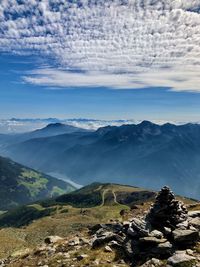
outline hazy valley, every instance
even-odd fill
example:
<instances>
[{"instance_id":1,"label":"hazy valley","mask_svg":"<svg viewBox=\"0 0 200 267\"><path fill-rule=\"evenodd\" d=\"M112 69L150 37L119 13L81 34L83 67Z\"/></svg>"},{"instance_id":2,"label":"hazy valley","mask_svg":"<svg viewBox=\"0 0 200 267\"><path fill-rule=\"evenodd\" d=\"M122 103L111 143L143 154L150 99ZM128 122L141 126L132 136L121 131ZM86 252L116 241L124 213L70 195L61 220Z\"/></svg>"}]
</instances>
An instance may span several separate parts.
<instances>
[{"instance_id":1,"label":"hazy valley","mask_svg":"<svg viewBox=\"0 0 200 267\"><path fill-rule=\"evenodd\" d=\"M59 123L55 124L51 124L40 130L23 134L3 135L0 136L0 148L1 154L29 167L39 170L46 173L57 173L64 176L78 184L85 185L95 181L120 183L125 179L127 184L140 186L148 188L158 189L165 184L170 185L176 193L184 195L198 199L200 186L200 168L199 164L200 156L200 124L194 124L177 125L169 124L159 125L146 121L136 125L109 126L93 131L83 130L79 128L64 125Z\"/></svg>"}]
</instances>

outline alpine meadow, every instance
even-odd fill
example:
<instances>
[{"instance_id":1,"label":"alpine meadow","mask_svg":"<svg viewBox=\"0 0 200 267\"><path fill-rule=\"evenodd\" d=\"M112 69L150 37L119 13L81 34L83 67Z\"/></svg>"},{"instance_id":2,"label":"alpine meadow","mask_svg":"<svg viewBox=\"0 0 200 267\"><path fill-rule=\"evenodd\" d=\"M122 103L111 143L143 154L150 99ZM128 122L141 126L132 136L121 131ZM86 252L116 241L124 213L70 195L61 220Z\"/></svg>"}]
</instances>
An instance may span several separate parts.
<instances>
[{"instance_id":1,"label":"alpine meadow","mask_svg":"<svg viewBox=\"0 0 200 267\"><path fill-rule=\"evenodd\" d=\"M200 267L200 0L0 0L0 267L185 267Z\"/></svg>"}]
</instances>

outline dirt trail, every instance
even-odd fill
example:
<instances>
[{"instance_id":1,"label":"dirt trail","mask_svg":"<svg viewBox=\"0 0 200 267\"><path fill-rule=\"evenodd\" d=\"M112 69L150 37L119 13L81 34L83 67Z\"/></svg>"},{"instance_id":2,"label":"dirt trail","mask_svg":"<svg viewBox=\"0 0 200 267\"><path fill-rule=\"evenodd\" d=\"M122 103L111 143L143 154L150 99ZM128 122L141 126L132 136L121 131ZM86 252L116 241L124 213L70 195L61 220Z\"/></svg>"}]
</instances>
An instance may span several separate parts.
<instances>
[{"instance_id":1,"label":"dirt trail","mask_svg":"<svg viewBox=\"0 0 200 267\"><path fill-rule=\"evenodd\" d=\"M105 189L102 193L102 201L101 206L104 206L105 204L105 196L107 192L108 194L109 190L111 194L112 192L113 198L114 203L119 204L117 201L117 197L115 192L113 189L112 191L109 189Z\"/></svg>"}]
</instances>

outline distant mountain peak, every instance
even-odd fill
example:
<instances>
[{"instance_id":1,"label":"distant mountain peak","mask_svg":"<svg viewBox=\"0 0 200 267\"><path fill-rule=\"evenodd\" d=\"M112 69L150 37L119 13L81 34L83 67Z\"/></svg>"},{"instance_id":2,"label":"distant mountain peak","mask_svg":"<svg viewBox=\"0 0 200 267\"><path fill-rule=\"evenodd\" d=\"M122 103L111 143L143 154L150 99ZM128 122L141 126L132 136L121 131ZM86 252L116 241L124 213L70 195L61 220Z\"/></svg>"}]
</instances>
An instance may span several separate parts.
<instances>
[{"instance_id":1,"label":"distant mountain peak","mask_svg":"<svg viewBox=\"0 0 200 267\"><path fill-rule=\"evenodd\" d=\"M145 120L143 121L139 124L138 125L145 127L153 126L157 126L157 124L150 122L152 121Z\"/></svg>"},{"instance_id":2,"label":"distant mountain peak","mask_svg":"<svg viewBox=\"0 0 200 267\"><path fill-rule=\"evenodd\" d=\"M65 127L65 126L68 127L74 127L72 126L61 123L57 122L58 123L52 123L48 124L45 128L52 128Z\"/></svg>"}]
</instances>

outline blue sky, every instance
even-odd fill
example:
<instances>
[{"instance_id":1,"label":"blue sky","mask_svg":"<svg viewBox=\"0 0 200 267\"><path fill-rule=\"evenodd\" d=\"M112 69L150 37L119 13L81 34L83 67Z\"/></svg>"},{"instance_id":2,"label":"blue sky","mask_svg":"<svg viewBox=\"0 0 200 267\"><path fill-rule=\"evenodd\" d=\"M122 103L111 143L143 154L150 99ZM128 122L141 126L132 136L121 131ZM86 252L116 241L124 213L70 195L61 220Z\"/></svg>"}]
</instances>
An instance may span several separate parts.
<instances>
[{"instance_id":1,"label":"blue sky","mask_svg":"<svg viewBox=\"0 0 200 267\"><path fill-rule=\"evenodd\" d=\"M161 6L161 1L156 1L152 4L141 5L142 1L85 1L66 1L64 5L62 0L57 1L57 6L52 0L44 1L33 0L25 1L8 0L3 2L0 13L0 118L17 117L21 118L48 117L69 118L126 119L185 122L190 121L199 121L200 113L200 39L199 35L200 27L199 1L194 0L190 2L185 0L165 1Z\"/></svg>"},{"instance_id":2,"label":"blue sky","mask_svg":"<svg viewBox=\"0 0 200 267\"><path fill-rule=\"evenodd\" d=\"M19 117L19 118L36 117L51 117L68 118L79 117L105 119L137 119L141 120L146 119L153 120L198 121L200 114L200 93L174 92L166 88L154 88L117 90L102 87L96 88L50 88L47 86L42 86L25 83L21 78L26 71L35 67L35 62L37 62L37 58L33 57L6 55L1 55L0 62L0 77L1 81L0 96L0 113L1 118Z\"/></svg>"}]
</instances>

